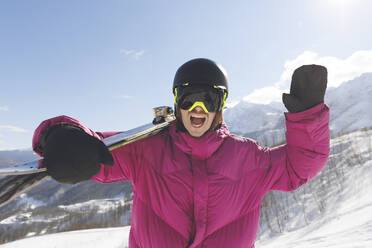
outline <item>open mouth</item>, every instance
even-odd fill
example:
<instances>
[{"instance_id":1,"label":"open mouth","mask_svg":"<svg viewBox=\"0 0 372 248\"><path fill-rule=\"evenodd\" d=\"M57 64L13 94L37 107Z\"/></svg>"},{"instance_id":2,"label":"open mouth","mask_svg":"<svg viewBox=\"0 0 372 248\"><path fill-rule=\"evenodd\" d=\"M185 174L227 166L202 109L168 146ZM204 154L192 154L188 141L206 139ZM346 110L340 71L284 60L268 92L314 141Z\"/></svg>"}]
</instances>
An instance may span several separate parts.
<instances>
[{"instance_id":1,"label":"open mouth","mask_svg":"<svg viewBox=\"0 0 372 248\"><path fill-rule=\"evenodd\" d=\"M207 120L205 119L207 118L203 117L190 116L190 120L193 127L201 127L204 123Z\"/></svg>"}]
</instances>

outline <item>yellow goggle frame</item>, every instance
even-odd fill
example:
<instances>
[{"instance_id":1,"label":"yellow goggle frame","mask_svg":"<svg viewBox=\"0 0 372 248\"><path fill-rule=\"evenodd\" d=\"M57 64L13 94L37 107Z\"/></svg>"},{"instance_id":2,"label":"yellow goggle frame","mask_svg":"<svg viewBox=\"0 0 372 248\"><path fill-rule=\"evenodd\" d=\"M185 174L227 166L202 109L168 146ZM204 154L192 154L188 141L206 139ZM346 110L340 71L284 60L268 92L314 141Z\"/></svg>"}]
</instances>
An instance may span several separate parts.
<instances>
[{"instance_id":1,"label":"yellow goggle frame","mask_svg":"<svg viewBox=\"0 0 372 248\"><path fill-rule=\"evenodd\" d=\"M209 112L205 106L203 102L197 101L187 110L191 112L195 107L199 106L207 113ZM227 92L224 92L222 108L223 110L226 106L226 104ZM178 94L177 88L175 88L174 93L174 104L177 104L177 100ZM183 86L185 86L189 85L189 83L184 83ZM214 88L218 88L219 87L214 85Z\"/></svg>"}]
</instances>

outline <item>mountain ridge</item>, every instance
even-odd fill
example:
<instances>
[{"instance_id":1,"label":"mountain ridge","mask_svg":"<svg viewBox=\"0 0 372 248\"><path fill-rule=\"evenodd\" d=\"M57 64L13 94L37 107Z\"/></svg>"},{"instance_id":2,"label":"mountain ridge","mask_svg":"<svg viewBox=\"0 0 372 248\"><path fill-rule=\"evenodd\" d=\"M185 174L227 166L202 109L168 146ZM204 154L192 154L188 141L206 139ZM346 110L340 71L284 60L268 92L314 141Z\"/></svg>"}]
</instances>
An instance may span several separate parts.
<instances>
[{"instance_id":1,"label":"mountain ridge","mask_svg":"<svg viewBox=\"0 0 372 248\"><path fill-rule=\"evenodd\" d=\"M325 102L330 108L330 129L332 135L336 135L341 132L348 132L357 130L364 127L368 127L372 126L372 114L368 114L368 110L372 110L372 73L365 73L360 76L352 80L345 82L336 88L329 88L326 93L325 98ZM281 102L273 102L269 104L255 104L242 100L233 107L224 111L224 118L226 123L229 128L230 132L257 140L262 145L267 145L271 146L285 141L285 114L286 110L284 106Z\"/></svg>"},{"instance_id":2,"label":"mountain ridge","mask_svg":"<svg viewBox=\"0 0 372 248\"><path fill-rule=\"evenodd\" d=\"M59 184L50 178L12 202L0 208L0 222L5 219L10 220L14 215L15 224L0 224L0 230L16 230L21 232L18 237L24 237L19 228L20 224L24 228L34 228L33 218L38 220L45 218L47 223L57 215L61 219L52 225L60 225L70 231L73 225L93 225L88 221L98 222L102 220L95 217L103 218L104 226L113 218L119 220L116 225L128 225L130 221L130 204L132 193L132 188L130 182L119 182L112 184L104 185L89 181L73 185ZM350 132L354 129L360 129L366 126L372 126L372 116L368 116L368 110L372 108L372 103L368 96L372 95L372 72L345 83L337 88L330 88L327 93L325 102L331 107L331 127L334 135ZM276 102L266 105L241 102L234 107L225 111L226 122L231 132L239 135L258 140L261 145L272 145L284 140L285 125L284 104ZM60 208L60 206L71 206L75 204L100 199L99 204L117 204L119 210L111 215L107 212L97 216L97 210L95 206L88 208L86 213L75 212L69 207ZM12 151L0 151L0 162L2 157L10 163L20 162L38 157L30 150ZM338 150L346 149L349 144L332 146L333 153L337 154ZM47 229L48 225L39 220L36 225ZM0 236L0 243L10 241L9 237L5 238ZM53 228L47 232L56 232L62 230ZM90 214L91 220L87 220L86 214ZM126 216L122 220L116 216ZM271 227L275 229L275 224L271 223ZM125 201L117 199L111 198L124 198ZM372 148L372 143L370 143L370 151ZM316 177L321 181L322 177ZM355 116L356 112L360 115Z\"/></svg>"}]
</instances>

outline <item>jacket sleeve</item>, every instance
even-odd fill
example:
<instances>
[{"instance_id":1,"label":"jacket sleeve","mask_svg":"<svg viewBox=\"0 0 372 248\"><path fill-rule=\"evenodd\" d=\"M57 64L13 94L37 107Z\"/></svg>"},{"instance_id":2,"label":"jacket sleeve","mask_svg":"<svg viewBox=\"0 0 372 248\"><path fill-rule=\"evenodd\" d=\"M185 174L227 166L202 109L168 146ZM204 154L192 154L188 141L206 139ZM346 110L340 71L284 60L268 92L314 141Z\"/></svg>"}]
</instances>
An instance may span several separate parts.
<instances>
[{"instance_id":1,"label":"jacket sleeve","mask_svg":"<svg viewBox=\"0 0 372 248\"><path fill-rule=\"evenodd\" d=\"M125 180L133 180L135 173L135 164L138 159L139 150L141 146L133 143L120 148L110 152L112 153L114 160L114 164L112 167L108 167L101 164L101 169L98 174L91 179L102 183L108 183ZM93 131L85 126L79 121L71 117L67 116L59 116L44 121L38 126L34 133L32 144L33 144L33 149L38 155L43 156L43 140L48 131L53 127L59 125L72 125L78 127L83 131L90 135L99 139L102 139L108 137L117 133L118 132L106 132L102 133Z\"/></svg>"},{"instance_id":2,"label":"jacket sleeve","mask_svg":"<svg viewBox=\"0 0 372 248\"><path fill-rule=\"evenodd\" d=\"M142 153L142 141L136 141L138 142L131 143L111 151L111 153L114 159L114 166L105 166L101 165L101 169L98 174L94 176L91 180L103 183L108 183L126 180L130 180L134 183L141 167ZM115 133L98 133L101 137L105 138L110 136Z\"/></svg>"},{"instance_id":3,"label":"jacket sleeve","mask_svg":"<svg viewBox=\"0 0 372 248\"><path fill-rule=\"evenodd\" d=\"M298 113L286 113L286 144L278 147L267 149L258 149L258 155L260 161L267 166L266 175L264 181L266 190L270 190L291 191L296 189L303 184L307 182L318 174L326 164L330 151L329 113L329 108L323 103L312 108Z\"/></svg>"}]
</instances>

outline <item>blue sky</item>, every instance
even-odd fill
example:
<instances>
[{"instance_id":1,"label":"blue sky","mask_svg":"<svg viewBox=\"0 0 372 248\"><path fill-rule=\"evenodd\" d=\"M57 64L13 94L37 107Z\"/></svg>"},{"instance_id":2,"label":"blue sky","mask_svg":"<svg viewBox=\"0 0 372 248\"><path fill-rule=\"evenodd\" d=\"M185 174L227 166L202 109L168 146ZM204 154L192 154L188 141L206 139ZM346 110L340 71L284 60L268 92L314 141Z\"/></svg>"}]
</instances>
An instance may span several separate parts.
<instances>
[{"instance_id":1,"label":"blue sky","mask_svg":"<svg viewBox=\"0 0 372 248\"><path fill-rule=\"evenodd\" d=\"M152 107L162 105L172 105L171 87L174 73L181 64L192 58L201 57L211 58L225 67L229 75L230 83L229 104L242 100L261 102L263 98L276 100L280 92L288 87L290 75L295 67L304 63L322 63L331 68L330 77L334 85L372 69L371 1L356 0L248 1L129 1L109 0L105 1L83 0L46 1L32 0L1 0L0 5L0 150L31 147L32 132L42 120L63 114L75 117L92 129L98 131L124 130L152 121Z\"/></svg>"}]
</instances>

